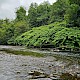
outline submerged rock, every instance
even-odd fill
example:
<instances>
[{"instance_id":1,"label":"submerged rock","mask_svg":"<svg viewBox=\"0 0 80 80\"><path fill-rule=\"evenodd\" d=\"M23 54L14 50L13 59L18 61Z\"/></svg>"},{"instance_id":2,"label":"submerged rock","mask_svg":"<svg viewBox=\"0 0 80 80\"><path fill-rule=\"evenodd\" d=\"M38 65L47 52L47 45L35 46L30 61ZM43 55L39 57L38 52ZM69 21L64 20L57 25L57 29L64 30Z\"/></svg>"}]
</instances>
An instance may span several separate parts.
<instances>
[{"instance_id":1,"label":"submerged rock","mask_svg":"<svg viewBox=\"0 0 80 80\"><path fill-rule=\"evenodd\" d=\"M28 73L29 75L38 76L42 74L46 74L44 72L35 70L36 71L31 71Z\"/></svg>"},{"instance_id":2,"label":"submerged rock","mask_svg":"<svg viewBox=\"0 0 80 80\"><path fill-rule=\"evenodd\" d=\"M41 71L31 71L27 74L32 75L31 79L35 79L42 78L48 78L50 76L45 73Z\"/></svg>"},{"instance_id":3,"label":"submerged rock","mask_svg":"<svg viewBox=\"0 0 80 80\"><path fill-rule=\"evenodd\" d=\"M28 79L31 80L53 80L49 78L40 78L38 79Z\"/></svg>"},{"instance_id":4,"label":"submerged rock","mask_svg":"<svg viewBox=\"0 0 80 80\"><path fill-rule=\"evenodd\" d=\"M72 74L68 73L64 73L59 77L63 80L80 80L80 77L76 77L78 76L76 75L73 76Z\"/></svg>"}]
</instances>

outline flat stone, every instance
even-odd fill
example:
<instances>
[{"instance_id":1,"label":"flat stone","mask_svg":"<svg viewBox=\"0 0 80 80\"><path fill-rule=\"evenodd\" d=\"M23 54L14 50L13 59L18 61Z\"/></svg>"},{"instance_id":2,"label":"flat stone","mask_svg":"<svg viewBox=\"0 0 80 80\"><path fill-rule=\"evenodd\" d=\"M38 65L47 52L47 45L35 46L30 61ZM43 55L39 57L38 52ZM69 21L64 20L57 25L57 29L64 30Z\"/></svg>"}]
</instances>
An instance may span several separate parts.
<instances>
[{"instance_id":1,"label":"flat stone","mask_svg":"<svg viewBox=\"0 0 80 80\"><path fill-rule=\"evenodd\" d=\"M27 76L28 79L32 79L32 75L28 75L30 76Z\"/></svg>"},{"instance_id":2,"label":"flat stone","mask_svg":"<svg viewBox=\"0 0 80 80\"><path fill-rule=\"evenodd\" d=\"M51 80L61 80L55 77L50 77Z\"/></svg>"},{"instance_id":3,"label":"flat stone","mask_svg":"<svg viewBox=\"0 0 80 80\"><path fill-rule=\"evenodd\" d=\"M31 75L36 76L42 75L40 74L46 74L41 71L31 71L27 74Z\"/></svg>"},{"instance_id":4,"label":"flat stone","mask_svg":"<svg viewBox=\"0 0 80 80\"><path fill-rule=\"evenodd\" d=\"M77 77L80 77L80 73L77 73Z\"/></svg>"},{"instance_id":5,"label":"flat stone","mask_svg":"<svg viewBox=\"0 0 80 80\"><path fill-rule=\"evenodd\" d=\"M28 79L31 80L53 80L49 78L40 78L38 79Z\"/></svg>"}]
</instances>

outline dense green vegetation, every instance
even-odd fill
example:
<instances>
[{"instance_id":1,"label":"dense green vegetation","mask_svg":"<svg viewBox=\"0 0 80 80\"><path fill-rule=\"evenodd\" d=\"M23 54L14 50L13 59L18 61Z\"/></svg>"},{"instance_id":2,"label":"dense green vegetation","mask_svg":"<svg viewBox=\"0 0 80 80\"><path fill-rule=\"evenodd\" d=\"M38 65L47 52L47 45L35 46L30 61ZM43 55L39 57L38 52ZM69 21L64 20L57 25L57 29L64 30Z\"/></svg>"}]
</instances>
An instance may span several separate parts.
<instances>
[{"instance_id":1,"label":"dense green vegetation","mask_svg":"<svg viewBox=\"0 0 80 80\"><path fill-rule=\"evenodd\" d=\"M68 28L62 26L62 22L61 24L59 23L55 23L53 24L47 25L36 28L34 28L31 30L22 34L22 35L17 37L14 41L14 44L23 45L27 46L28 47L34 47L32 46L37 47L43 47L41 48L47 47L45 48L49 47L47 48L52 47L50 48L54 47L52 48L60 47L73 48L71 49L79 48L80 46L80 30L76 29Z\"/></svg>"},{"instance_id":2,"label":"dense green vegetation","mask_svg":"<svg viewBox=\"0 0 80 80\"><path fill-rule=\"evenodd\" d=\"M28 15L26 15L26 9L23 7L18 8L16 12L16 16L15 20L11 21L9 19L1 20L0 21L0 44L4 44L19 45L24 45L28 47L32 47L45 48L43 47L50 48L55 48L59 47L59 49L64 49L64 50L68 49L69 50L70 48L75 51L79 50L80 46L80 1L78 0L74 1L76 0L57 0L56 2L51 5L47 0L39 5L36 3L31 3L31 4L28 11Z\"/></svg>"}]
</instances>

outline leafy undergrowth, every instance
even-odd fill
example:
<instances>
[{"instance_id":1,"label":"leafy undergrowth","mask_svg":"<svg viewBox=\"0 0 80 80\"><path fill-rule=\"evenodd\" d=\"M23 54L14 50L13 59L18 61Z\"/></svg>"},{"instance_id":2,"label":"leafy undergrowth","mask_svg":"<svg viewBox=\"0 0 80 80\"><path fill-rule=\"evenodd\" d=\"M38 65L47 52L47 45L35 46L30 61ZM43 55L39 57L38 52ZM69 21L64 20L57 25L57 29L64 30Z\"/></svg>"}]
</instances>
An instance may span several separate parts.
<instances>
[{"instance_id":1,"label":"leafy undergrowth","mask_svg":"<svg viewBox=\"0 0 80 80\"><path fill-rule=\"evenodd\" d=\"M78 29L71 28L67 28L65 27L65 23L63 22L59 23L59 22L52 24L39 27L35 28L31 28L33 29L29 31L24 33L20 36L19 36L16 38L15 38L14 42L11 42L9 39L8 44L12 44L13 43L19 45L24 45L28 47L50 47L54 48L59 47L65 47L67 49L68 48L72 48L74 50L78 50L79 47L80 49L80 30Z\"/></svg>"}]
</instances>

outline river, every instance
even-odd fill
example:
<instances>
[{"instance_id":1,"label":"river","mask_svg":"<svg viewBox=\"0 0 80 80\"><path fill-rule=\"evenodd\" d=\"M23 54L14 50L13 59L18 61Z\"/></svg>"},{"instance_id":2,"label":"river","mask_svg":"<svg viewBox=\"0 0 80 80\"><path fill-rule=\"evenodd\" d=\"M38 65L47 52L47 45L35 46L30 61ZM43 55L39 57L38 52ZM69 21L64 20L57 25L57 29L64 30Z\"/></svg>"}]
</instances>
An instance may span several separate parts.
<instances>
[{"instance_id":1,"label":"river","mask_svg":"<svg viewBox=\"0 0 80 80\"><path fill-rule=\"evenodd\" d=\"M1 50L2 49L18 50L27 51L27 50L30 51L42 53L48 53L48 54L52 52L41 51L37 50L33 50L25 49L25 47L17 46L5 46L1 45L0 48L0 79L1 80L35 80L33 79L32 79L32 75L29 75L29 74L31 71L42 72L48 75L50 77L41 77L34 79L37 80L54 80L51 78L55 78L53 77L54 75L56 79L57 78L60 77L58 76L62 74L60 73L69 73L73 74L73 75L78 73L78 78L80 75L80 64L76 63L70 64L72 65L66 66L70 63L69 62L60 60L58 60L54 57L51 55L50 57L50 55L43 57L38 57L32 56L26 55L28 56L22 55L17 55L8 53L4 50ZM51 53L58 54L57 52L53 52ZM66 52L65 55L67 54ZM61 54L60 52L59 54Z\"/></svg>"}]
</instances>

